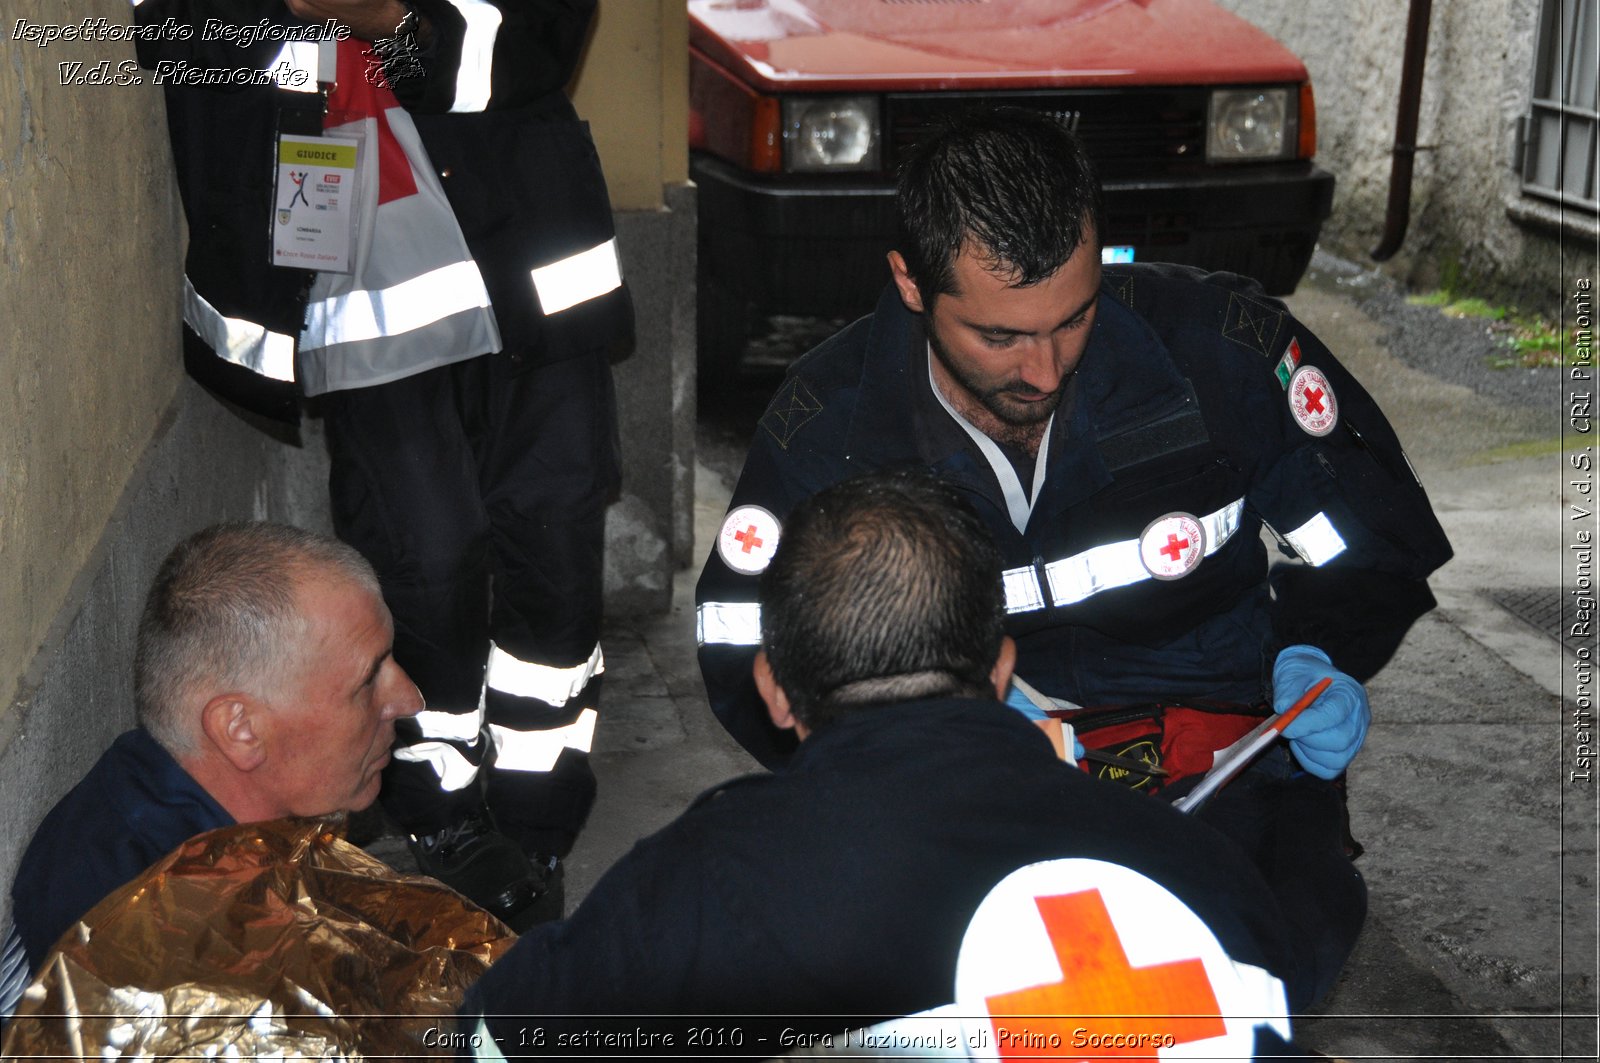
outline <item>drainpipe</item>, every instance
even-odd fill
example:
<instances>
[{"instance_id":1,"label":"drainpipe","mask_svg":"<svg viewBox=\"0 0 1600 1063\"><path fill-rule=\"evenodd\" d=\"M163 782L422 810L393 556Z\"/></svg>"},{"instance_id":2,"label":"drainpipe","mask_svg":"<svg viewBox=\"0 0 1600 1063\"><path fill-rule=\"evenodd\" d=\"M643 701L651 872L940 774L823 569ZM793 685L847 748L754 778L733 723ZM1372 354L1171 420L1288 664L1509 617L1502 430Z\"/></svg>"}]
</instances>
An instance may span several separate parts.
<instances>
[{"instance_id":1,"label":"drainpipe","mask_svg":"<svg viewBox=\"0 0 1600 1063\"><path fill-rule=\"evenodd\" d=\"M1386 214L1383 234L1379 246L1369 253L1378 262L1387 261L1401 248L1408 226L1413 167L1431 11L1431 0L1410 0Z\"/></svg>"}]
</instances>

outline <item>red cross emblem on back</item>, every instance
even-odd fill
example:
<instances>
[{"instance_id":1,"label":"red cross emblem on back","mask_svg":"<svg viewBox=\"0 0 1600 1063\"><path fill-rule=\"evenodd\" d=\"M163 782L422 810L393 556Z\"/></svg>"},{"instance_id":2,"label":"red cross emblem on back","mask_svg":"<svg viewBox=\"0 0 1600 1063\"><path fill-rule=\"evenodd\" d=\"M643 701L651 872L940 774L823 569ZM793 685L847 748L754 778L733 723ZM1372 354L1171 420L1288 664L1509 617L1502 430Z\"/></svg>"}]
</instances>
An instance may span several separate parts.
<instances>
[{"instance_id":1,"label":"red cross emblem on back","mask_svg":"<svg viewBox=\"0 0 1600 1063\"><path fill-rule=\"evenodd\" d=\"M990 1016L1029 1016L1029 1030L1058 1036L1053 1047L1008 1041L995 1044L1002 1060L1048 1057L1058 1059L1150 1058L1152 1050L1148 1044L1113 1047L1118 1035L1136 1031L1169 1033L1175 1044L1210 1039L1227 1033L1222 1013L1202 960L1197 957L1143 967L1132 967L1099 889L1035 899L1063 976L1059 982L986 997ZM1076 1038L1098 1044L1091 1055L1076 1057L1062 1052Z\"/></svg>"},{"instance_id":2,"label":"red cross emblem on back","mask_svg":"<svg viewBox=\"0 0 1600 1063\"><path fill-rule=\"evenodd\" d=\"M1170 557L1172 561L1177 562L1181 556L1183 551L1189 547L1190 543L1188 539L1179 539L1177 535L1169 533L1167 539L1167 545L1161 548L1160 552Z\"/></svg>"},{"instance_id":3,"label":"red cross emblem on back","mask_svg":"<svg viewBox=\"0 0 1600 1063\"><path fill-rule=\"evenodd\" d=\"M735 533L734 538L742 544L742 552L748 554L754 549L760 547L764 541L756 535L757 529L754 524L750 524L745 530Z\"/></svg>"}]
</instances>

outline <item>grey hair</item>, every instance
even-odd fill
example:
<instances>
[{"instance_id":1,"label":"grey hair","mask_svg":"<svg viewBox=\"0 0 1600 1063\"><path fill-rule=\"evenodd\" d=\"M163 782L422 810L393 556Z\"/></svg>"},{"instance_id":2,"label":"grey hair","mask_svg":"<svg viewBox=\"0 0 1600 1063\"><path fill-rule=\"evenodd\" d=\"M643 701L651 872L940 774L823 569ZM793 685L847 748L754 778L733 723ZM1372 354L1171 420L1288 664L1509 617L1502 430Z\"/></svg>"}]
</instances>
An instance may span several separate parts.
<instances>
[{"instance_id":1,"label":"grey hair","mask_svg":"<svg viewBox=\"0 0 1600 1063\"><path fill-rule=\"evenodd\" d=\"M380 593L377 577L369 563L353 548L329 536L267 521L214 524L176 546L163 562L145 602L138 629L134 673L137 721L173 754L193 752L198 742L198 716L190 708L199 697L262 684L281 667L301 624L295 593L299 582L309 576L339 576L374 594Z\"/></svg>"}]
</instances>

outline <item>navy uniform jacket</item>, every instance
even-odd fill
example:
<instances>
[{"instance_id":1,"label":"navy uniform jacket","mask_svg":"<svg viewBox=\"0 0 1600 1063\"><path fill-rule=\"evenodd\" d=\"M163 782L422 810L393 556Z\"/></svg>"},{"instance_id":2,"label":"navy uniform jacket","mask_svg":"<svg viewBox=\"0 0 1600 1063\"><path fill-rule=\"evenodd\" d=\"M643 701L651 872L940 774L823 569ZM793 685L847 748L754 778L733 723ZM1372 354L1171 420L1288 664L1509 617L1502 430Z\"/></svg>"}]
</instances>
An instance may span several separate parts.
<instances>
[{"instance_id":1,"label":"navy uniform jacket","mask_svg":"<svg viewBox=\"0 0 1600 1063\"><path fill-rule=\"evenodd\" d=\"M781 1027L808 1015L854 1018L821 1025L831 1031L952 1003L960 940L978 904L996 883L1021 866L1062 856L1098 859L1131 868L1173 892L1205 922L1234 961L1262 968L1286 984L1290 1005L1300 1002L1277 904L1242 852L1207 826L1135 793L1100 783L1057 759L1050 744L1023 717L991 700L942 699L868 708L841 717L806 740L783 771L740 778L706 793L672 824L639 843L602 878L571 918L530 930L471 990L462 1008L469 1030L484 1013L505 1054L537 1048L520 1033L542 1027L551 1049L563 1015L774 1016ZM760 1056L763 1047L749 1040L732 1051ZM595 1030L596 1021L577 1019L573 1031Z\"/></svg>"},{"instance_id":2,"label":"navy uniform jacket","mask_svg":"<svg viewBox=\"0 0 1600 1063\"><path fill-rule=\"evenodd\" d=\"M596 0L417 0L415 6L431 25L432 38L417 75L397 80L393 92L412 117L488 290L505 349L520 368L580 356L599 357L632 333L632 305L625 286L551 315L541 311L529 271L594 247L614 237L609 197L587 124L579 120L563 89L576 71ZM168 77L165 88L169 133L190 236L186 262L185 359L189 374L227 399L285 421L299 418L295 385L262 368L262 347L295 344L305 320L311 272L271 265L271 228L278 130L321 133L322 95L264 85L192 84ZM302 27L280 0L144 0L135 10L135 22L153 32L136 46L141 64L158 72L163 62L201 68L273 70L285 44L269 38L247 46L200 32L209 20L233 27ZM188 36L156 31L170 20L195 31Z\"/></svg>"},{"instance_id":3,"label":"navy uniform jacket","mask_svg":"<svg viewBox=\"0 0 1600 1063\"><path fill-rule=\"evenodd\" d=\"M123 733L72 790L46 815L21 859L12 891L12 920L25 949L30 970L37 970L60 936L99 902L195 835L234 823L232 817L142 728Z\"/></svg>"},{"instance_id":4,"label":"navy uniform jacket","mask_svg":"<svg viewBox=\"0 0 1600 1063\"><path fill-rule=\"evenodd\" d=\"M781 521L800 500L833 483L877 469L919 465L962 487L994 535L1004 558L1009 632L1018 642L1017 674L1050 695L1089 705L1194 697L1253 703L1269 696L1271 665L1280 646L1301 641L1324 647L1338 667L1362 679L1377 671L1413 620L1433 604L1423 579L1451 556L1450 547L1390 426L1371 398L1316 338L1279 303L1242 278L1173 266L1106 267L1091 339L1052 426L1044 481L1023 532L1014 527L991 467L931 393L923 322L888 288L875 310L794 364L760 423L730 507L759 506ZM733 736L765 763L780 761L788 746L767 722L750 678L750 661L759 642L758 576L734 571L714 549L697 587L700 661L713 708ZM1204 555L1179 578L1155 578L1141 560L1139 544L1157 520L1184 513L1203 529ZM1284 554L1304 561L1270 580L1262 523L1272 528ZM1309 428L1296 418L1291 397L1296 395Z\"/></svg>"}]
</instances>

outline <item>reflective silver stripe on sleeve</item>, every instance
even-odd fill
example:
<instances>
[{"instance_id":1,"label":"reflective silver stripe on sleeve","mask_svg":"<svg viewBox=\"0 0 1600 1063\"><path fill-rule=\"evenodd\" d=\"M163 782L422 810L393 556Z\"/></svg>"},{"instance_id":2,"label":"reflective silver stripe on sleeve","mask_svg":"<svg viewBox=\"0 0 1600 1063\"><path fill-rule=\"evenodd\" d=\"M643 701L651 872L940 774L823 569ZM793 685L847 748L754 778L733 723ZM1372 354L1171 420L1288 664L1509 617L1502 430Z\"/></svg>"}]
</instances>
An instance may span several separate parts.
<instances>
[{"instance_id":1,"label":"reflective silver stripe on sleeve","mask_svg":"<svg viewBox=\"0 0 1600 1063\"><path fill-rule=\"evenodd\" d=\"M761 617L760 604L751 602L706 602L697 607L697 644L702 646L716 644L759 646L761 639L760 623Z\"/></svg>"},{"instance_id":2,"label":"reflective silver stripe on sleeve","mask_svg":"<svg viewBox=\"0 0 1600 1063\"><path fill-rule=\"evenodd\" d=\"M1008 614L1036 610L1044 607L1045 602L1036 571L1031 566L1005 570L1002 574L1002 580L1005 597L1005 609Z\"/></svg>"},{"instance_id":3,"label":"reflective silver stripe on sleeve","mask_svg":"<svg viewBox=\"0 0 1600 1063\"><path fill-rule=\"evenodd\" d=\"M425 710L416 714L413 719L424 737L432 739L448 739L462 742L468 745L475 745L480 736L485 713L484 707L481 703L475 712L451 713L432 710Z\"/></svg>"},{"instance_id":4,"label":"reflective silver stripe on sleeve","mask_svg":"<svg viewBox=\"0 0 1600 1063\"><path fill-rule=\"evenodd\" d=\"M441 267L381 290L347 292L307 306L306 324L299 340L306 349L314 349L403 334L463 312L491 305L483 278L476 264L469 260Z\"/></svg>"},{"instance_id":5,"label":"reflective silver stripe on sleeve","mask_svg":"<svg viewBox=\"0 0 1600 1063\"><path fill-rule=\"evenodd\" d=\"M531 772L546 772L553 769L562 751L569 748L586 754L591 750L597 714L593 708L584 708L572 723L561 727L537 731L519 731L491 723L488 729L497 750L493 769Z\"/></svg>"},{"instance_id":6,"label":"reflective silver stripe on sleeve","mask_svg":"<svg viewBox=\"0 0 1600 1063\"><path fill-rule=\"evenodd\" d=\"M432 741L396 747L392 752L395 760L429 764L434 770L440 781L440 789L449 792L458 791L474 783L477 777L478 768L454 747L444 742Z\"/></svg>"},{"instance_id":7,"label":"reflective silver stripe on sleeve","mask_svg":"<svg viewBox=\"0 0 1600 1063\"><path fill-rule=\"evenodd\" d=\"M622 284L614 237L595 247L532 270L531 275L543 312L548 316L616 289Z\"/></svg>"},{"instance_id":8,"label":"reflective silver stripe on sleeve","mask_svg":"<svg viewBox=\"0 0 1600 1063\"><path fill-rule=\"evenodd\" d=\"M1141 559L1138 540L1125 540L1099 546L1047 564L1045 570L1053 604L1060 607L1076 604L1095 594L1151 578ZM1215 553L1237 533L1242 519L1244 500L1240 498L1219 510L1198 518L1205 534L1206 556Z\"/></svg>"},{"instance_id":9,"label":"reflective silver stripe on sleeve","mask_svg":"<svg viewBox=\"0 0 1600 1063\"><path fill-rule=\"evenodd\" d=\"M226 318L198 293L190 279L185 277L184 320L217 354L229 361L269 378L289 382L294 381L294 363L295 345L293 337L270 331L262 325L240 318Z\"/></svg>"},{"instance_id":10,"label":"reflective silver stripe on sleeve","mask_svg":"<svg viewBox=\"0 0 1600 1063\"><path fill-rule=\"evenodd\" d=\"M515 696L536 698L553 706L562 706L586 687L593 676L604 672L604 658L598 643L586 662L572 667L560 668L523 661L491 643L486 680L487 689Z\"/></svg>"},{"instance_id":11,"label":"reflective silver stripe on sleeve","mask_svg":"<svg viewBox=\"0 0 1600 1063\"><path fill-rule=\"evenodd\" d=\"M472 112L485 110L491 97L492 85L493 50L503 16L497 8L483 0L449 0L467 24L462 42L452 112Z\"/></svg>"},{"instance_id":12,"label":"reflective silver stripe on sleeve","mask_svg":"<svg viewBox=\"0 0 1600 1063\"><path fill-rule=\"evenodd\" d=\"M1345 551L1347 545L1332 524L1325 512L1319 512L1302 526L1284 534L1284 538L1303 560L1313 566L1321 566Z\"/></svg>"},{"instance_id":13,"label":"reflective silver stripe on sleeve","mask_svg":"<svg viewBox=\"0 0 1600 1063\"><path fill-rule=\"evenodd\" d=\"M267 69L278 88L301 92L316 93L320 91L319 80L321 44L315 41L288 41L284 45ZM289 76L293 72L302 72L307 76L301 80ZM322 80L331 81L335 79L331 76Z\"/></svg>"},{"instance_id":14,"label":"reflective silver stripe on sleeve","mask_svg":"<svg viewBox=\"0 0 1600 1063\"><path fill-rule=\"evenodd\" d=\"M8 919L5 938L0 939L0 1019L7 1019L13 1014L28 984L28 970L23 943L14 925Z\"/></svg>"}]
</instances>

